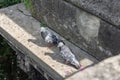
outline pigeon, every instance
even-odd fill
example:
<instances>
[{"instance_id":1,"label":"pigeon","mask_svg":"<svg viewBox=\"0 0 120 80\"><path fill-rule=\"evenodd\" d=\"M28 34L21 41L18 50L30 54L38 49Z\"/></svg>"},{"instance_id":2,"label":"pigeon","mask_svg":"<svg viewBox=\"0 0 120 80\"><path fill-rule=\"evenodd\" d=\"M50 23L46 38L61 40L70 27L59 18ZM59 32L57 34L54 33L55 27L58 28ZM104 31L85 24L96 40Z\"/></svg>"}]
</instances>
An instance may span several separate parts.
<instances>
[{"instance_id":1,"label":"pigeon","mask_svg":"<svg viewBox=\"0 0 120 80\"><path fill-rule=\"evenodd\" d=\"M42 38L44 39L47 44L49 44L48 48L49 47L50 49L51 45L57 45L60 39L57 37L59 36L57 36L53 33L44 27L43 28L42 26L40 30Z\"/></svg>"},{"instance_id":2,"label":"pigeon","mask_svg":"<svg viewBox=\"0 0 120 80\"><path fill-rule=\"evenodd\" d=\"M67 47L63 41L61 41L59 42L57 47L59 48L60 52L60 54L67 64L68 63L69 63L78 69L81 67L80 63L78 61L70 48L68 46Z\"/></svg>"}]
</instances>

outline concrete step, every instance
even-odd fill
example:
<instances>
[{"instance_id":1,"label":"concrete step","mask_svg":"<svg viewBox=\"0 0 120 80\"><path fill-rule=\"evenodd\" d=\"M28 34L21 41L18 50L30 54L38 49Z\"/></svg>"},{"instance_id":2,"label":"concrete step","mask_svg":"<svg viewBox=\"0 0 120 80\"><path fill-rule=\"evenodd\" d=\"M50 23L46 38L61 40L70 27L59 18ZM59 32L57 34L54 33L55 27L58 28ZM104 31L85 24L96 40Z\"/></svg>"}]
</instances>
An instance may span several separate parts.
<instances>
[{"instance_id":1,"label":"concrete step","mask_svg":"<svg viewBox=\"0 0 120 80\"><path fill-rule=\"evenodd\" d=\"M34 66L38 66L45 72L55 80L62 80L69 77L70 76L80 71L78 71L78 70L73 67L72 66L63 64L64 60L60 57L59 52L59 51L56 47L48 48L47 48L45 43L41 37L39 32L37 31L40 30L40 22L39 22L31 16L31 14L26 10L24 5L22 4L18 4L7 8L4 8L0 10L0 34L4 36L9 42L12 45L17 49L23 53L28 57L36 62L36 64L31 64ZM91 56L74 45L66 40L62 37L61 37L70 48L72 49L80 63L86 68L98 62L95 58ZM69 71L70 74L67 74L66 71ZM58 36L60 35L56 33Z\"/></svg>"}]
</instances>

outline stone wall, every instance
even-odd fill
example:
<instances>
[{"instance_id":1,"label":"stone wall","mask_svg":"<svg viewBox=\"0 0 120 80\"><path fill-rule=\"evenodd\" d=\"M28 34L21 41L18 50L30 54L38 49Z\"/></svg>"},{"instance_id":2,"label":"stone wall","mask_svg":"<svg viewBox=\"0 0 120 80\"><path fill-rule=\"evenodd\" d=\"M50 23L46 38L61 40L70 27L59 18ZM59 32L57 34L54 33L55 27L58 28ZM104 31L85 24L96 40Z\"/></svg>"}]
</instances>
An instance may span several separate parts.
<instances>
[{"instance_id":1,"label":"stone wall","mask_svg":"<svg viewBox=\"0 0 120 80\"><path fill-rule=\"evenodd\" d=\"M84 6L81 10L81 4L77 4L77 2L80 3L80 0L74 0L76 1L70 0L72 2L70 2L66 0L33 0L32 3L33 9L31 10L35 10L32 12L34 17L40 21L45 21L49 27L58 33L65 38L86 51L90 54L97 58L98 60L102 60L110 56L114 55L119 54L120 50L120 43L119 45L120 37L120 31L117 27L110 24L106 22L102 19L95 16L94 13L87 13L90 12L88 8L88 12L87 12L83 10ZM89 5L88 7L92 5L88 4ZM93 8L95 7L90 7ZM105 9L104 12L105 14ZM108 18L103 18L106 19ZM103 5L105 5L104 3ZM112 17L111 15L110 17ZM74 4L76 5L73 5ZM107 12L106 13L107 15Z\"/></svg>"},{"instance_id":2,"label":"stone wall","mask_svg":"<svg viewBox=\"0 0 120 80\"><path fill-rule=\"evenodd\" d=\"M120 29L120 13L119 15L120 11L120 0L114 0L116 1L112 0L64 0L74 5L75 6L76 6L85 10L88 12L92 13L92 14L97 16L110 23L117 26L114 26Z\"/></svg>"},{"instance_id":3,"label":"stone wall","mask_svg":"<svg viewBox=\"0 0 120 80\"><path fill-rule=\"evenodd\" d=\"M120 80L120 74L119 76L120 72L120 67L119 69L120 65L120 55L113 57L105 60L98 64L85 70L74 75L67 79L65 80L81 80L79 79L84 80Z\"/></svg>"}]
</instances>

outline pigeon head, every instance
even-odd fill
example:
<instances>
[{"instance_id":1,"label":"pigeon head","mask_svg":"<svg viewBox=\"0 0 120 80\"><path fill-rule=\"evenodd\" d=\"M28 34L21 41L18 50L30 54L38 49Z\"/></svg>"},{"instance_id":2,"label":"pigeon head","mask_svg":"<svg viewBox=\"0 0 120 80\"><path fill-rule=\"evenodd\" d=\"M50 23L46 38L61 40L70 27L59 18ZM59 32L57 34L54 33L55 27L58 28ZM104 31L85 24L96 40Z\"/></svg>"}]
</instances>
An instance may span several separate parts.
<instances>
[{"instance_id":1,"label":"pigeon head","mask_svg":"<svg viewBox=\"0 0 120 80\"><path fill-rule=\"evenodd\" d=\"M46 28L42 27L40 28L40 32L46 32Z\"/></svg>"},{"instance_id":2,"label":"pigeon head","mask_svg":"<svg viewBox=\"0 0 120 80\"><path fill-rule=\"evenodd\" d=\"M65 45L66 44L62 41L59 42L57 47L59 48Z\"/></svg>"},{"instance_id":3,"label":"pigeon head","mask_svg":"<svg viewBox=\"0 0 120 80\"><path fill-rule=\"evenodd\" d=\"M74 58L73 59L71 63L73 65L78 69L80 68L80 65L78 61Z\"/></svg>"}]
</instances>

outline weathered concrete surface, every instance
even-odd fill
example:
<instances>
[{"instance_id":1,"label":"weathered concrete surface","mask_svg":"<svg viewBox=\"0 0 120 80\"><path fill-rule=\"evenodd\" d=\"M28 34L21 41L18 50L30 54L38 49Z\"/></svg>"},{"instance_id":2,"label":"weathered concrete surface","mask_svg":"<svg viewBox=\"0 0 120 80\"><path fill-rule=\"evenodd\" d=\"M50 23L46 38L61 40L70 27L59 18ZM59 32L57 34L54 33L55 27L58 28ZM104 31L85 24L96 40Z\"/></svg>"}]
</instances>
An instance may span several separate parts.
<instances>
[{"instance_id":1,"label":"weathered concrete surface","mask_svg":"<svg viewBox=\"0 0 120 80\"><path fill-rule=\"evenodd\" d=\"M81 72L80 72L75 75L74 75L71 77L65 80L120 80L120 55L117 56L113 57L105 60L98 64L93 67L87 69Z\"/></svg>"},{"instance_id":2,"label":"weathered concrete surface","mask_svg":"<svg viewBox=\"0 0 120 80\"><path fill-rule=\"evenodd\" d=\"M120 37L120 30L109 24L96 17L95 16L88 13L74 6L69 3L68 3L63 0L33 0L33 9L34 11L33 16L40 21L45 21L48 25L51 28L57 32L62 36L64 37L75 44L88 52L92 55L96 57L97 59L101 60L109 56L110 56L114 55L119 54L120 50L120 43L119 45Z\"/></svg>"},{"instance_id":3,"label":"weathered concrete surface","mask_svg":"<svg viewBox=\"0 0 120 80\"><path fill-rule=\"evenodd\" d=\"M97 16L98 16L106 21L110 22L112 24L116 25L116 27L120 29L120 13L119 15L120 11L120 0L64 0L70 2L75 5L85 10L87 10L87 12L89 12Z\"/></svg>"},{"instance_id":4,"label":"weathered concrete surface","mask_svg":"<svg viewBox=\"0 0 120 80\"><path fill-rule=\"evenodd\" d=\"M60 57L58 49L55 47L53 47L50 49L47 48L46 45L41 37L39 32L37 31L40 30L40 23L32 17L30 13L27 11L26 10L24 5L23 4L19 4L17 5L6 8L0 10L0 34L1 34L14 46L28 57L35 61L38 65L34 65L35 67L38 66L50 76L54 79L57 80L62 80L67 76L69 76L70 75L65 72L67 70L71 74L73 74L77 72L79 70L77 70L73 67L72 66L63 64L64 60ZM77 58L84 67L87 67L97 62L94 58L89 55L81 50L81 49L75 46L61 37L65 42L71 48L75 54Z\"/></svg>"}]
</instances>

